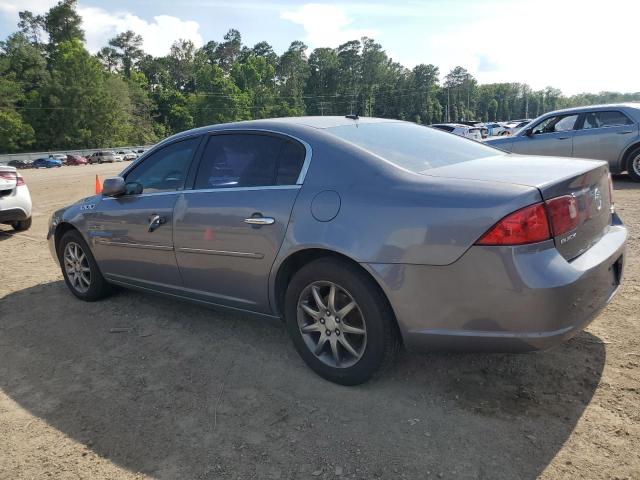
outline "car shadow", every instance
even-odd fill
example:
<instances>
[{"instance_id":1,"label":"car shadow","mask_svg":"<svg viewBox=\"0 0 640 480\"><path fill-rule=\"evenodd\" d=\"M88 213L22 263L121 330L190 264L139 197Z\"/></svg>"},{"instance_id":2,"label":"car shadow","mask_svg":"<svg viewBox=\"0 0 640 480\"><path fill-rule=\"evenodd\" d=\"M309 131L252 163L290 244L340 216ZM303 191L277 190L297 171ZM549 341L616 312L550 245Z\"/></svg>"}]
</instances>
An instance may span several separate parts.
<instances>
[{"instance_id":1,"label":"car shadow","mask_svg":"<svg viewBox=\"0 0 640 480\"><path fill-rule=\"evenodd\" d=\"M634 181L630 178L628 174L615 174L617 175L612 175L614 190L631 190L640 189L640 183Z\"/></svg>"},{"instance_id":2,"label":"car shadow","mask_svg":"<svg viewBox=\"0 0 640 480\"><path fill-rule=\"evenodd\" d=\"M397 364L369 383L356 387L341 387L320 379L303 364L291 345L280 322L214 310L130 291L121 291L109 299L93 303L79 302L60 281L20 290L0 300L0 389L17 403L59 431L122 467L162 478L333 478L336 471L355 478L445 478L536 479L566 442L598 385L605 360L605 347L599 339L586 332L548 352L524 355L476 354L403 354Z\"/></svg>"}]
</instances>

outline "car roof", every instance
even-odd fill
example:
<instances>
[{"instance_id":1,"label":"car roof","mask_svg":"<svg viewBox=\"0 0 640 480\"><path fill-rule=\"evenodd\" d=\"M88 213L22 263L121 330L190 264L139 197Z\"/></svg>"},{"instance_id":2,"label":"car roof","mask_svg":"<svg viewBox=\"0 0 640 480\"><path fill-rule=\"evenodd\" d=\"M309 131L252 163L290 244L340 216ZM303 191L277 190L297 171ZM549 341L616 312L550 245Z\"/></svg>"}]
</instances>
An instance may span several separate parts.
<instances>
[{"instance_id":1,"label":"car roof","mask_svg":"<svg viewBox=\"0 0 640 480\"><path fill-rule=\"evenodd\" d=\"M586 111L599 110L605 110L613 108L627 108L640 109L640 102L628 102L624 103L619 103L605 104L591 105L579 107L568 108L549 112L545 115L553 114L574 113L578 113Z\"/></svg>"}]
</instances>

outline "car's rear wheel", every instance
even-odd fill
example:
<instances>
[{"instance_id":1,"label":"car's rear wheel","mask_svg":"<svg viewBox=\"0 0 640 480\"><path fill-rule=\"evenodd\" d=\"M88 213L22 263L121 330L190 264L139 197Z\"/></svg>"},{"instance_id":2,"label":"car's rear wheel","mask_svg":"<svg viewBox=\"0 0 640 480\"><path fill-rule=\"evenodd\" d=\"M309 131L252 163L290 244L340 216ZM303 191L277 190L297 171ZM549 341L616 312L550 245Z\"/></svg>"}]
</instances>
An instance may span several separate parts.
<instances>
[{"instance_id":1,"label":"car's rear wheel","mask_svg":"<svg viewBox=\"0 0 640 480\"><path fill-rule=\"evenodd\" d=\"M30 216L28 219L15 221L11 223L12 228L17 231L25 231L29 229L31 227L32 223L32 219Z\"/></svg>"},{"instance_id":2,"label":"car's rear wheel","mask_svg":"<svg viewBox=\"0 0 640 480\"><path fill-rule=\"evenodd\" d=\"M106 297L112 293L113 287L104 279L90 250L83 238L77 231L71 230L64 234L60 242L58 252L58 256L66 285L75 296L82 300L89 301L95 301Z\"/></svg>"},{"instance_id":3,"label":"car's rear wheel","mask_svg":"<svg viewBox=\"0 0 640 480\"><path fill-rule=\"evenodd\" d=\"M375 282L357 267L333 258L325 258L313 261L298 271L290 281L285 297L285 316L288 332L298 352L308 366L325 379L344 385L355 385L368 381L376 372L391 364L400 346L400 340L393 314L384 296Z\"/></svg>"},{"instance_id":4,"label":"car's rear wheel","mask_svg":"<svg viewBox=\"0 0 640 480\"><path fill-rule=\"evenodd\" d=\"M637 181L635 182L640 182L640 147L632 151L629 157L627 168L628 173L632 180Z\"/></svg>"}]
</instances>

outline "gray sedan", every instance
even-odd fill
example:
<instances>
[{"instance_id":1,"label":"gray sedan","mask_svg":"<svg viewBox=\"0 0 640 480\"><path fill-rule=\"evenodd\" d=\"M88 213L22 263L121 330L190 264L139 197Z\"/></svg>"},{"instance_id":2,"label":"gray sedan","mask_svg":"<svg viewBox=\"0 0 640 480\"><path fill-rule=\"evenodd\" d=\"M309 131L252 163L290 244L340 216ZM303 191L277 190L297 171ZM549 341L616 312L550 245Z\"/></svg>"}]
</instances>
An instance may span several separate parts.
<instances>
[{"instance_id":1,"label":"gray sedan","mask_svg":"<svg viewBox=\"0 0 640 480\"><path fill-rule=\"evenodd\" d=\"M627 232L614 210L607 162L513 156L480 143L407 122L351 117L273 119L203 127L170 137L148 151L116 177L105 180L102 194L86 198L52 214L48 235L51 251L72 294L88 302L107 297L116 285L284 320L298 353L315 372L332 381L350 385L364 382L392 359L401 346L412 349L461 348L469 350L528 351L550 347L578 333L612 299L621 281Z\"/></svg>"},{"instance_id":2,"label":"gray sedan","mask_svg":"<svg viewBox=\"0 0 640 480\"><path fill-rule=\"evenodd\" d=\"M612 173L621 173L626 171L633 180L640 181L640 103L622 104L593 106L562 110L548 113L534 120L511 136L486 140L490 145L515 153L531 155L545 155L606 160Z\"/></svg>"}]
</instances>

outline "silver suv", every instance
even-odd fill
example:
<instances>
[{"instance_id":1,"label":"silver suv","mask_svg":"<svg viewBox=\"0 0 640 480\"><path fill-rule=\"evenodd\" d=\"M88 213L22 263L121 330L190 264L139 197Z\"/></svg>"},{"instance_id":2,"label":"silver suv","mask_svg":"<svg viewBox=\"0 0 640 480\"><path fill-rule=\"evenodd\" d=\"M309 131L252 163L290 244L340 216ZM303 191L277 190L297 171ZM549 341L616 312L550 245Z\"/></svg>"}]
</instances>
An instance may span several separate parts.
<instances>
[{"instance_id":1,"label":"silver suv","mask_svg":"<svg viewBox=\"0 0 640 480\"><path fill-rule=\"evenodd\" d=\"M633 180L640 182L640 103L629 103L582 107L551 112L539 117L512 136L487 140L488 144L513 153L607 160L611 173L620 173L627 171Z\"/></svg>"}]
</instances>

